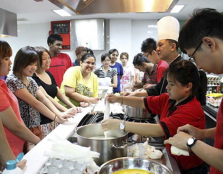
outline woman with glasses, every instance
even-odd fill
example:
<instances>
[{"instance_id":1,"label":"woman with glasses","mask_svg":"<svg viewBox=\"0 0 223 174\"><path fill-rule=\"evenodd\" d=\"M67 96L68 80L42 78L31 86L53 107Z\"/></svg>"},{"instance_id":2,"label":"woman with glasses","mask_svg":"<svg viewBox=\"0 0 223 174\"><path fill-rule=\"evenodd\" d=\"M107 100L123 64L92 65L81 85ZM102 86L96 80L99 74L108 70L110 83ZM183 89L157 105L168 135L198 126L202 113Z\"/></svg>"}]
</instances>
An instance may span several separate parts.
<instances>
[{"instance_id":1,"label":"woman with glasses","mask_svg":"<svg viewBox=\"0 0 223 174\"><path fill-rule=\"evenodd\" d=\"M90 103L94 104L98 103L99 98L98 97L98 80L97 76L93 73L93 71L95 67L95 63L96 59L95 59L94 55L90 54L86 53L88 54L83 55L80 61L80 66L72 67L67 70L64 75L62 84L61 85L61 90L75 106L83 106L87 106L87 104L86 105L84 104L82 105L81 102L87 103L92 104Z\"/></svg>"},{"instance_id":2,"label":"woman with glasses","mask_svg":"<svg viewBox=\"0 0 223 174\"><path fill-rule=\"evenodd\" d=\"M101 59L101 61L103 65L98 69L94 72L98 77L99 85L100 86L106 86L113 87L117 87L117 74L116 69L114 69L110 67L111 62L111 58L110 58L108 53L104 53L106 54L102 54Z\"/></svg>"}]
</instances>

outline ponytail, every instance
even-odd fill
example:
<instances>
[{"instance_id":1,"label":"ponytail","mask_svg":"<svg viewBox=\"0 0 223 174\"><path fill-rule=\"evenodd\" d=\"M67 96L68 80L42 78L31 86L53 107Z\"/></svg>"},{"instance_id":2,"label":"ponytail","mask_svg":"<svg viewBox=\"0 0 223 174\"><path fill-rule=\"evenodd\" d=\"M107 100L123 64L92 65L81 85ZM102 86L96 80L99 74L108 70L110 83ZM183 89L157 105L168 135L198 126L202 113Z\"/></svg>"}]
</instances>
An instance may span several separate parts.
<instances>
[{"instance_id":1,"label":"ponytail","mask_svg":"<svg viewBox=\"0 0 223 174\"><path fill-rule=\"evenodd\" d=\"M197 97L197 100L202 104L200 105L204 105L206 104L206 100L207 82L207 78L205 72L202 71L197 69L196 65L194 65L191 61L187 60L183 60L175 62L174 62L170 64L168 69L167 69L165 73L171 76L183 85L188 85L186 84L191 83L193 84L192 91L192 95Z\"/></svg>"},{"instance_id":2,"label":"ponytail","mask_svg":"<svg viewBox=\"0 0 223 174\"><path fill-rule=\"evenodd\" d=\"M204 71L200 70L197 72L199 72L200 78L200 84L198 89L197 92L196 96L198 101L202 104L200 105L204 105L206 104L206 100L207 84L207 77Z\"/></svg>"}]
</instances>

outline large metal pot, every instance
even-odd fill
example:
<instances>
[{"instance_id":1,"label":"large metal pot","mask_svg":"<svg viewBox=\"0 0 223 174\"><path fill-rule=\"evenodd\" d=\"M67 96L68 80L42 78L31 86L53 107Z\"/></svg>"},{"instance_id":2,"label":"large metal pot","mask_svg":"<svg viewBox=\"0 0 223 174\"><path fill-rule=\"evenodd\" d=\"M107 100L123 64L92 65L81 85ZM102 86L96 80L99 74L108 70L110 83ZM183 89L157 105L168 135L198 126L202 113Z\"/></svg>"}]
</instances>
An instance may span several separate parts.
<instances>
[{"instance_id":1,"label":"large metal pot","mask_svg":"<svg viewBox=\"0 0 223 174\"><path fill-rule=\"evenodd\" d=\"M147 112L145 108L137 108L129 106L126 106L126 115L130 116L128 117L139 118L150 118L152 117L150 113L148 111Z\"/></svg>"},{"instance_id":2,"label":"large metal pot","mask_svg":"<svg viewBox=\"0 0 223 174\"><path fill-rule=\"evenodd\" d=\"M119 130L114 130L108 131L108 137L107 139L103 138L104 136L104 132L103 132L100 124L89 124L91 125L86 125L79 128L78 127L77 134L77 141L79 145L87 147L91 147L91 150L101 153L99 159L96 158L94 159L97 164L100 165L112 159L120 157L126 157L127 155L127 133L123 133Z\"/></svg>"},{"instance_id":3,"label":"large metal pot","mask_svg":"<svg viewBox=\"0 0 223 174\"><path fill-rule=\"evenodd\" d=\"M114 159L103 164L100 168L98 174L111 174L114 172L125 169L140 169L152 172L155 174L173 174L173 171L164 165L152 160L148 159L139 158L129 157L123 157L125 158L120 158Z\"/></svg>"}]
</instances>

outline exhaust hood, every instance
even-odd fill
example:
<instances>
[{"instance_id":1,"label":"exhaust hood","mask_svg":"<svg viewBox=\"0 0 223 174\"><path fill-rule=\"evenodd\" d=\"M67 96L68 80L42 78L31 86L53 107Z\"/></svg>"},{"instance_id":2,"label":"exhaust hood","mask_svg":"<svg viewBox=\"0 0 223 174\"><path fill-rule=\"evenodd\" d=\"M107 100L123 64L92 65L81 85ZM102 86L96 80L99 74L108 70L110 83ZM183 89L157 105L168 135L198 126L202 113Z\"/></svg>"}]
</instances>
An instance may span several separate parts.
<instances>
[{"instance_id":1,"label":"exhaust hood","mask_svg":"<svg viewBox=\"0 0 223 174\"><path fill-rule=\"evenodd\" d=\"M68 12L72 11L72 13L81 14L89 14L110 13L135 13L152 12L156 13L157 12L170 12L170 11L176 4L179 0L49 0L49 1Z\"/></svg>"},{"instance_id":2,"label":"exhaust hood","mask_svg":"<svg viewBox=\"0 0 223 174\"><path fill-rule=\"evenodd\" d=\"M71 20L71 49L74 50L79 46L82 46L87 47L93 50L104 50L105 48L105 20L103 19L87 19L83 20Z\"/></svg>"},{"instance_id":3,"label":"exhaust hood","mask_svg":"<svg viewBox=\"0 0 223 174\"><path fill-rule=\"evenodd\" d=\"M0 37L9 37L14 36L12 37L17 37L17 16L16 14L5 10L0 8Z\"/></svg>"}]
</instances>

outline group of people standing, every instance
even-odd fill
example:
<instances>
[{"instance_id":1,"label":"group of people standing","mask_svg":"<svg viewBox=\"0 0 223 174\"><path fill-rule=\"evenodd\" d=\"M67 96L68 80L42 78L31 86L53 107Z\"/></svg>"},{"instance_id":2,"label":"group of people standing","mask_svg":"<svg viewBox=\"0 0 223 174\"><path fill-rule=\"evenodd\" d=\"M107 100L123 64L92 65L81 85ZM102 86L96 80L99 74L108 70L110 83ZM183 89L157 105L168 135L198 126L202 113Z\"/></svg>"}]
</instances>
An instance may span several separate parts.
<instances>
[{"instance_id":1,"label":"group of people standing","mask_svg":"<svg viewBox=\"0 0 223 174\"><path fill-rule=\"evenodd\" d=\"M142 54L138 54L134 57L133 64L139 70L145 72L143 80L137 85L132 82L134 78L130 72L130 86L146 89L132 92L126 92L124 96L108 95L107 100L112 103L116 102L134 107L145 108L148 112L159 115L161 123L157 124L127 122L114 119L109 119L102 122L103 130L119 129L137 134L156 137L164 137L166 146L169 153L171 145L190 151L190 156L173 156L178 164L182 174L203 174L208 173L208 163L210 167L210 174L221 174L223 170L223 148L222 127L223 121L222 102L219 109L217 119L217 128L205 129L205 116L202 107L205 103L205 97L207 85L206 73L197 69L198 67L208 72L219 74L223 73L223 41L222 37L223 21L223 14L213 9L200 9L186 22L179 33L179 23L176 18L169 16L163 18L158 21L158 39L157 43L151 38L146 39L142 44ZM108 85L112 87L115 93L126 87L124 75L129 69L127 63L129 57L127 53L121 53L120 58L122 65L116 61L119 55L118 50L113 49L101 56L102 67L95 70L96 59L92 51L85 48L76 49L77 60L73 64L66 54L60 53L62 46L62 41L59 35L53 34L48 38L49 52L44 47L23 47L16 54L12 74L7 77L6 81L0 80L0 136L1 140L0 147L0 156L1 162L10 158L15 159L19 152L23 151L25 140L27 150L37 143L53 129L52 121L62 123L80 111L79 106L87 106L86 103L98 103L98 84L107 82L98 79L109 77ZM8 43L0 40L0 76L7 76L10 70L12 50ZM178 52L178 47L195 61L196 65L192 62L181 57ZM203 138L216 138L214 147L209 146L202 141ZM56 96L59 102L55 101Z\"/></svg>"}]
</instances>

